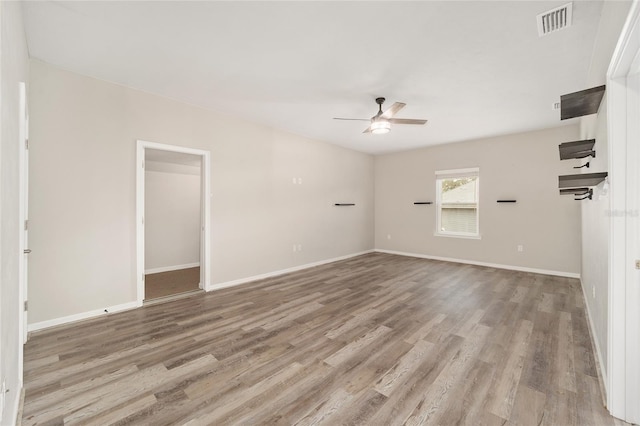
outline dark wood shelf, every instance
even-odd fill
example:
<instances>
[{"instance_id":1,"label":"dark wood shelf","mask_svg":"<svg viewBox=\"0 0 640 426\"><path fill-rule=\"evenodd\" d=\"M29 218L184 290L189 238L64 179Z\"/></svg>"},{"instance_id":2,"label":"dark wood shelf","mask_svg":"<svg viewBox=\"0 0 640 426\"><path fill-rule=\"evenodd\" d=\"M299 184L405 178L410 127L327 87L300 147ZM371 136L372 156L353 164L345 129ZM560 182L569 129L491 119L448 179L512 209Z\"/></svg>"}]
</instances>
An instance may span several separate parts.
<instances>
[{"instance_id":1,"label":"dark wood shelf","mask_svg":"<svg viewBox=\"0 0 640 426\"><path fill-rule=\"evenodd\" d=\"M515 203L518 201L514 199L499 199L498 198L497 203Z\"/></svg>"},{"instance_id":2,"label":"dark wood shelf","mask_svg":"<svg viewBox=\"0 0 640 426\"><path fill-rule=\"evenodd\" d=\"M569 119L586 115L595 114L598 110L605 91L606 86L605 85L585 90L564 95L561 96L561 120Z\"/></svg>"},{"instance_id":3,"label":"dark wood shelf","mask_svg":"<svg viewBox=\"0 0 640 426\"><path fill-rule=\"evenodd\" d=\"M355 204L351 203L335 203L334 206L355 206Z\"/></svg>"},{"instance_id":4,"label":"dark wood shelf","mask_svg":"<svg viewBox=\"0 0 640 426\"><path fill-rule=\"evenodd\" d=\"M585 187L581 187L579 188L572 188L560 189L559 191L560 195L581 195L587 193L590 189Z\"/></svg>"},{"instance_id":5,"label":"dark wood shelf","mask_svg":"<svg viewBox=\"0 0 640 426\"><path fill-rule=\"evenodd\" d=\"M425 201L427 202L415 202L412 204L417 205L429 205L433 203L429 201Z\"/></svg>"},{"instance_id":6,"label":"dark wood shelf","mask_svg":"<svg viewBox=\"0 0 640 426\"><path fill-rule=\"evenodd\" d=\"M585 158L590 156L595 158L595 150L593 150L595 143L595 139L591 139L587 140L583 140L570 142L566 142L559 145L560 160L574 159L578 159Z\"/></svg>"},{"instance_id":7,"label":"dark wood shelf","mask_svg":"<svg viewBox=\"0 0 640 426\"><path fill-rule=\"evenodd\" d=\"M598 185L601 182L608 176L608 172L602 172L598 173L579 174L559 176L559 187L561 190L571 188L575 189L579 188L582 189Z\"/></svg>"}]
</instances>

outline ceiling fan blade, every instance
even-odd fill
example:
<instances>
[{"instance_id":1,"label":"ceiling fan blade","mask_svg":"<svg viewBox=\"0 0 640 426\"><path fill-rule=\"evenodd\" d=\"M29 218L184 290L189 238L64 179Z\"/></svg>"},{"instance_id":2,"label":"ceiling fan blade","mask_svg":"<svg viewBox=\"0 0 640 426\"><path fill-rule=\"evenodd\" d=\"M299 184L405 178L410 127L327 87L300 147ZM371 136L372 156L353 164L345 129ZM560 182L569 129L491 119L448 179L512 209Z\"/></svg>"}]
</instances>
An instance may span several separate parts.
<instances>
[{"instance_id":1,"label":"ceiling fan blade","mask_svg":"<svg viewBox=\"0 0 640 426\"><path fill-rule=\"evenodd\" d=\"M366 119L348 118L337 118L335 117L332 119L337 120L354 121L371 121L371 119Z\"/></svg>"},{"instance_id":2,"label":"ceiling fan blade","mask_svg":"<svg viewBox=\"0 0 640 426\"><path fill-rule=\"evenodd\" d=\"M388 119L392 118L395 114L397 114L400 110L406 106L406 104L404 103L399 102L395 102L391 107L384 112L383 112L381 116Z\"/></svg>"},{"instance_id":3,"label":"ceiling fan blade","mask_svg":"<svg viewBox=\"0 0 640 426\"><path fill-rule=\"evenodd\" d=\"M423 125L427 123L427 120L417 119L396 119L392 118L388 120L393 124L406 124L419 125Z\"/></svg>"},{"instance_id":4,"label":"ceiling fan blade","mask_svg":"<svg viewBox=\"0 0 640 426\"><path fill-rule=\"evenodd\" d=\"M371 127L369 127L362 132L364 133L371 133Z\"/></svg>"}]
</instances>

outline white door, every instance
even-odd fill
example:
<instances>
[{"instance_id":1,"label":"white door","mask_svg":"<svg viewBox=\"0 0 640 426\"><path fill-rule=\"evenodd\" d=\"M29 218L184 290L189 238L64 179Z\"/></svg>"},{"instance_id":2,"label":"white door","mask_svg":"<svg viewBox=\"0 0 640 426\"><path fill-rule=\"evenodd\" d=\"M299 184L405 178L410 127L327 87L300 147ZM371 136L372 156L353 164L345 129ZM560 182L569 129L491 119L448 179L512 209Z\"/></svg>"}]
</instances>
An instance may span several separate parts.
<instances>
[{"instance_id":1,"label":"white door","mask_svg":"<svg viewBox=\"0 0 640 426\"><path fill-rule=\"evenodd\" d=\"M27 342L28 330L27 324L28 268L28 259L30 251L28 243L28 175L29 169L28 130L28 113L26 93L26 84L21 81L19 90L20 94L19 141L20 147L20 210L21 242L20 246L22 251L20 266L20 300L23 316L21 323L21 327L23 342Z\"/></svg>"},{"instance_id":2,"label":"white door","mask_svg":"<svg viewBox=\"0 0 640 426\"><path fill-rule=\"evenodd\" d=\"M626 321L626 373L627 382L625 391L627 414L625 420L631 423L640 424L640 217L640 119L640 61L640 56L637 55L627 79L628 129L628 135L629 139L627 151L628 158L627 199L628 211L626 211L628 232L626 236L626 241L628 257L626 261L627 268L626 309L627 316Z\"/></svg>"},{"instance_id":3,"label":"white door","mask_svg":"<svg viewBox=\"0 0 640 426\"><path fill-rule=\"evenodd\" d=\"M634 1L612 58L607 77L607 92L609 156L609 172L611 179L610 216L609 303L607 390L607 407L613 415L630 423L640 424L640 335L640 267L635 265L640 259L640 122L640 25L640 2Z\"/></svg>"}]
</instances>

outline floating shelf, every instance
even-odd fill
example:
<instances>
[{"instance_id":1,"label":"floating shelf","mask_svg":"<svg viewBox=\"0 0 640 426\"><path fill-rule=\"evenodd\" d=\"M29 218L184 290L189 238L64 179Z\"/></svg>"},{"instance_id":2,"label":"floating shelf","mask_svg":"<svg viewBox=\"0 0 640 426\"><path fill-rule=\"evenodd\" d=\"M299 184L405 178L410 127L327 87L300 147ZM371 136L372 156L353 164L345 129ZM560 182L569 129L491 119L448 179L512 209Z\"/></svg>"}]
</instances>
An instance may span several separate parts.
<instances>
[{"instance_id":1,"label":"floating shelf","mask_svg":"<svg viewBox=\"0 0 640 426\"><path fill-rule=\"evenodd\" d=\"M355 206L355 204L351 203L335 203L334 206Z\"/></svg>"},{"instance_id":2,"label":"floating shelf","mask_svg":"<svg viewBox=\"0 0 640 426\"><path fill-rule=\"evenodd\" d=\"M578 159L585 158L590 156L594 158L596 154L593 148L595 144L595 139L588 139L590 140L585 140L569 142L566 142L559 145L560 158L561 160L574 159Z\"/></svg>"},{"instance_id":3,"label":"floating shelf","mask_svg":"<svg viewBox=\"0 0 640 426\"><path fill-rule=\"evenodd\" d=\"M514 199L500 199L496 201L498 202L496 203L515 203L518 201Z\"/></svg>"},{"instance_id":4,"label":"floating shelf","mask_svg":"<svg viewBox=\"0 0 640 426\"><path fill-rule=\"evenodd\" d=\"M585 190L589 187L596 186L601 182L608 176L608 172L602 172L598 173L579 174L559 176L559 187L561 190L563 189L574 188L572 189L580 188Z\"/></svg>"},{"instance_id":5,"label":"floating shelf","mask_svg":"<svg viewBox=\"0 0 640 426\"><path fill-rule=\"evenodd\" d=\"M586 115L595 114L598 110L605 91L606 86L605 85L585 90L564 95L561 96L561 120L569 119Z\"/></svg>"},{"instance_id":6,"label":"floating shelf","mask_svg":"<svg viewBox=\"0 0 640 426\"><path fill-rule=\"evenodd\" d=\"M426 202L415 202L412 204L417 205L428 205L433 204L432 202L428 201Z\"/></svg>"},{"instance_id":7,"label":"floating shelf","mask_svg":"<svg viewBox=\"0 0 640 426\"><path fill-rule=\"evenodd\" d=\"M580 187L582 188L572 188L560 189L559 191L560 195L581 195L589 192L589 188L584 187Z\"/></svg>"}]
</instances>

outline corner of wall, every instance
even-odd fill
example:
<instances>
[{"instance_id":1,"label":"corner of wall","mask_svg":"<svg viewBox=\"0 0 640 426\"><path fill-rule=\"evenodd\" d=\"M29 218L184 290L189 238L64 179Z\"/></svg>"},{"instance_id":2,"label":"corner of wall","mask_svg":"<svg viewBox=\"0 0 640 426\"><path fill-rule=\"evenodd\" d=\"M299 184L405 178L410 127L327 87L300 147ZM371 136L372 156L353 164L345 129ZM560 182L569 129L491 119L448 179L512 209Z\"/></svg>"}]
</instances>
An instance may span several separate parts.
<instances>
[{"instance_id":1,"label":"corner of wall","mask_svg":"<svg viewBox=\"0 0 640 426\"><path fill-rule=\"evenodd\" d=\"M16 421L22 386L22 356L23 338L21 334L22 310L22 290L20 286L20 260L22 245L18 223L20 223L20 147L18 143L21 132L20 125L20 83L27 83L29 71L28 54L22 16L22 2L1 2L0 3L0 100L1 104L0 109L0 174L0 255L1 259L0 280L3 284L0 288L0 375L6 389L2 396L4 400L4 408L0 420L1 425L13 425Z\"/></svg>"},{"instance_id":2,"label":"corner of wall","mask_svg":"<svg viewBox=\"0 0 640 426\"><path fill-rule=\"evenodd\" d=\"M609 243L610 237L609 194L603 182L594 189L593 200L581 203L581 282L590 332L600 374L602 391L606 394L608 356L609 300L609 258L610 254ZM590 65L584 89L607 83L606 75L614 50L630 9L632 2L604 2ZM609 171L609 160L607 94L606 91L597 114L580 118L580 135L582 139L596 139L595 149L597 156L589 160L591 165L589 172Z\"/></svg>"}]
</instances>

